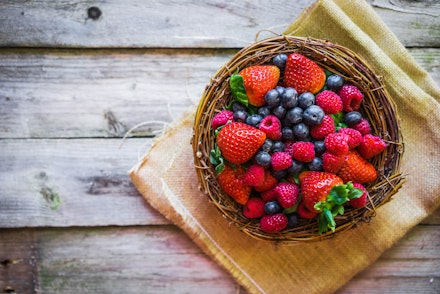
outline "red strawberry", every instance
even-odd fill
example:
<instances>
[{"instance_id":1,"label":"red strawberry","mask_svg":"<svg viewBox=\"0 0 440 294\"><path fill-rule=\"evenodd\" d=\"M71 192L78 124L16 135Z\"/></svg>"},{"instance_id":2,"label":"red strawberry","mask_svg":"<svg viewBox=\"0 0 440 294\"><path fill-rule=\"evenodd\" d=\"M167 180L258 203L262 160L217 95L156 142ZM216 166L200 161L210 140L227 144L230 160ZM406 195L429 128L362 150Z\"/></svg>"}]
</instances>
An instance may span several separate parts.
<instances>
[{"instance_id":1,"label":"red strawberry","mask_svg":"<svg viewBox=\"0 0 440 294\"><path fill-rule=\"evenodd\" d=\"M384 150L386 149L387 145L380 137L369 134L365 134L367 135L363 136L362 140L357 150L358 150L359 154L366 159L369 159L379 154Z\"/></svg>"},{"instance_id":2,"label":"red strawberry","mask_svg":"<svg viewBox=\"0 0 440 294\"><path fill-rule=\"evenodd\" d=\"M212 127L214 130L221 126L226 124L229 121L233 122L233 112L229 110L222 110L222 111L218 113L214 116L212 121L211 123Z\"/></svg>"},{"instance_id":3,"label":"red strawberry","mask_svg":"<svg viewBox=\"0 0 440 294\"><path fill-rule=\"evenodd\" d=\"M292 164L292 158L290 154L286 152L274 152L271 157L271 164L273 169L277 171L288 169Z\"/></svg>"},{"instance_id":4,"label":"red strawberry","mask_svg":"<svg viewBox=\"0 0 440 294\"><path fill-rule=\"evenodd\" d=\"M224 170L219 174L217 175L219 184L226 194L230 196L238 203L243 205L248 201L252 188L244 183L243 178L245 171L241 166L237 166L234 168L227 164L225 164Z\"/></svg>"},{"instance_id":5,"label":"red strawberry","mask_svg":"<svg viewBox=\"0 0 440 294\"><path fill-rule=\"evenodd\" d=\"M251 197L247 202L243 208L243 215L248 218L250 219L254 218L258 218L262 217L265 213L264 207L265 205L264 201L260 198L255 197Z\"/></svg>"},{"instance_id":6,"label":"red strawberry","mask_svg":"<svg viewBox=\"0 0 440 294\"><path fill-rule=\"evenodd\" d=\"M289 87L295 88L298 93L308 92L317 93L324 85L326 77L324 71L317 63L301 54L293 53L288 56L285 67L284 78L284 83Z\"/></svg>"},{"instance_id":7,"label":"red strawberry","mask_svg":"<svg viewBox=\"0 0 440 294\"><path fill-rule=\"evenodd\" d=\"M330 191L334 186L343 184L343 180L336 175L332 173L312 171L305 171L300 174L299 178L301 186L302 199L306 208L312 212L319 212L314 207L316 203L325 201Z\"/></svg>"},{"instance_id":8,"label":"red strawberry","mask_svg":"<svg viewBox=\"0 0 440 294\"><path fill-rule=\"evenodd\" d=\"M315 151L314 144L311 142L298 141L293 144L292 156L295 160L303 162L310 162L314 159L315 155Z\"/></svg>"},{"instance_id":9,"label":"red strawberry","mask_svg":"<svg viewBox=\"0 0 440 294\"><path fill-rule=\"evenodd\" d=\"M265 170L265 176L264 181L262 185L256 186L253 188L258 192L262 192L267 191L272 189L278 184L278 180L273 176L269 170Z\"/></svg>"},{"instance_id":10,"label":"red strawberry","mask_svg":"<svg viewBox=\"0 0 440 294\"><path fill-rule=\"evenodd\" d=\"M318 214L317 212L308 210L305 206L304 201L301 201L298 206L298 208L297 212L299 217L307 219L311 219L317 216Z\"/></svg>"},{"instance_id":11,"label":"red strawberry","mask_svg":"<svg viewBox=\"0 0 440 294\"><path fill-rule=\"evenodd\" d=\"M358 131L354 129L350 128L340 128L338 131L338 133L343 133L348 135L349 136L348 143L350 149L354 149L354 148L358 147L362 140L362 134Z\"/></svg>"},{"instance_id":12,"label":"red strawberry","mask_svg":"<svg viewBox=\"0 0 440 294\"><path fill-rule=\"evenodd\" d=\"M310 127L310 134L313 138L318 139L322 139L326 137L328 135L335 132L335 127L333 118L329 115L325 115L323 120L319 125L313 126Z\"/></svg>"},{"instance_id":13,"label":"red strawberry","mask_svg":"<svg viewBox=\"0 0 440 294\"><path fill-rule=\"evenodd\" d=\"M364 184L376 180L378 175L377 171L374 166L360 155L357 151L353 150L348 153L345 161L343 165L337 174L345 182L351 181L351 182Z\"/></svg>"},{"instance_id":14,"label":"red strawberry","mask_svg":"<svg viewBox=\"0 0 440 294\"><path fill-rule=\"evenodd\" d=\"M341 111L342 111L343 107L342 101L340 97L334 92L329 90L325 90L317 94L315 100L316 98L315 104L321 107L325 113L326 114L335 114Z\"/></svg>"},{"instance_id":15,"label":"red strawberry","mask_svg":"<svg viewBox=\"0 0 440 294\"><path fill-rule=\"evenodd\" d=\"M277 200L280 205L284 208L289 208L293 206L297 201L299 193L299 189L297 185L295 183L285 182L280 182L274 189L277 195Z\"/></svg>"},{"instance_id":16,"label":"red strawberry","mask_svg":"<svg viewBox=\"0 0 440 294\"><path fill-rule=\"evenodd\" d=\"M322 156L322 163L324 171L336 174L340 169L344 163L345 159L345 155L339 156L335 155L332 153L328 152L324 152Z\"/></svg>"},{"instance_id":17,"label":"red strawberry","mask_svg":"<svg viewBox=\"0 0 440 294\"><path fill-rule=\"evenodd\" d=\"M350 137L348 135L341 133L332 133L327 136L324 140L324 144L326 148L327 151L339 156L345 155L349 151L349 147L348 142Z\"/></svg>"},{"instance_id":18,"label":"red strawberry","mask_svg":"<svg viewBox=\"0 0 440 294\"><path fill-rule=\"evenodd\" d=\"M371 128L369 122L364 118L363 118L356 124L350 127L358 131L363 135L365 135L371 133Z\"/></svg>"},{"instance_id":19,"label":"red strawberry","mask_svg":"<svg viewBox=\"0 0 440 294\"><path fill-rule=\"evenodd\" d=\"M281 139L282 135L282 124L278 118L274 115L269 115L265 117L260 121L259 128L260 130L266 133L266 137L269 139L273 140L277 140Z\"/></svg>"},{"instance_id":20,"label":"red strawberry","mask_svg":"<svg viewBox=\"0 0 440 294\"><path fill-rule=\"evenodd\" d=\"M234 122L224 126L217 135L217 144L224 158L228 161L234 164L241 164L249 160L258 150L262 145L266 139L266 134L258 129L246 124L238 122Z\"/></svg>"},{"instance_id":21,"label":"red strawberry","mask_svg":"<svg viewBox=\"0 0 440 294\"><path fill-rule=\"evenodd\" d=\"M243 179L245 183L246 184L250 186L258 186L263 184L265 176L265 168L257 164L252 164L246 171L244 175Z\"/></svg>"},{"instance_id":22,"label":"red strawberry","mask_svg":"<svg viewBox=\"0 0 440 294\"><path fill-rule=\"evenodd\" d=\"M363 98L363 95L361 91L355 86L351 84L344 84L338 93L342 101L343 105L343 109L346 113L347 112L355 111L359 109Z\"/></svg>"},{"instance_id":23,"label":"red strawberry","mask_svg":"<svg viewBox=\"0 0 440 294\"><path fill-rule=\"evenodd\" d=\"M277 213L277 214L263 216L260 220L260 228L265 232L270 233L274 233L279 232L285 228L287 227L288 221L288 220L287 216L281 213Z\"/></svg>"},{"instance_id":24,"label":"red strawberry","mask_svg":"<svg viewBox=\"0 0 440 294\"><path fill-rule=\"evenodd\" d=\"M280 76L280 71L278 67L273 65L257 65L253 66L250 66L240 71L239 74L243 77L244 85L248 99L249 104L259 107L265 104L265 100L264 98L267 92L272 89L275 88L278 83Z\"/></svg>"},{"instance_id":25,"label":"red strawberry","mask_svg":"<svg viewBox=\"0 0 440 294\"><path fill-rule=\"evenodd\" d=\"M366 189L363 185L358 183L354 183L353 185L354 187L359 189L362 190L362 195L358 198L351 199L348 203L349 204L353 207L356 208L361 208L365 206L367 202L368 194L367 190Z\"/></svg>"}]
</instances>

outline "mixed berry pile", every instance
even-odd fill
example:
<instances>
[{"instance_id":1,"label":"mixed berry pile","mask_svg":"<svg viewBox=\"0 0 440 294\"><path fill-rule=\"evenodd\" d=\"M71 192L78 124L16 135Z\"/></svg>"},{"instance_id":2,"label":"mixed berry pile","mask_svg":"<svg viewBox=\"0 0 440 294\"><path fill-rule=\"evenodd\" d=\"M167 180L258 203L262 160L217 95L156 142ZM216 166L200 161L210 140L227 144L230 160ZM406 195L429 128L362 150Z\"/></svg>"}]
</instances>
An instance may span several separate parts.
<instances>
[{"instance_id":1,"label":"mixed berry pile","mask_svg":"<svg viewBox=\"0 0 440 294\"><path fill-rule=\"evenodd\" d=\"M354 85L348 82L341 76L324 70L312 60L298 53L276 55L270 64L249 66L231 76L229 82L233 100L227 108L215 114L212 120L212 126L216 134L216 146L211 152L210 161L216 168L218 183L225 192L242 206L244 216L250 219L258 219L261 230L272 234L298 225L301 219L317 219L320 233L335 229L335 216L343 214L347 207L360 208L366 205L369 196L364 186L376 180L378 173L375 167L370 163L370 159L381 153L388 146L381 138L371 133L370 123L364 118L359 110L363 102L363 93Z\"/></svg>"}]
</instances>

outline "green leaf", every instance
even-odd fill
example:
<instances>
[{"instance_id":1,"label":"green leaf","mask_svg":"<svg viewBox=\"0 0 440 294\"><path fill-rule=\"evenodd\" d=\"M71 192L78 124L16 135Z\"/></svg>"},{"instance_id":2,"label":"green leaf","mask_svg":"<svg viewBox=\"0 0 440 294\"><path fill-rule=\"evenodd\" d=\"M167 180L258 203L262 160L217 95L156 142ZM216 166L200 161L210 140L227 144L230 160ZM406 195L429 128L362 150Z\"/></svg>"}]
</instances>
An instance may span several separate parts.
<instances>
[{"instance_id":1,"label":"green leaf","mask_svg":"<svg viewBox=\"0 0 440 294\"><path fill-rule=\"evenodd\" d=\"M361 189L356 188L354 189L348 194L348 198L351 199L353 199L358 198L362 196L363 192Z\"/></svg>"},{"instance_id":2,"label":"green leaf","mask_svg":"<svg viewBox=\"0 0 440 294\"><path fill-rule=\"evenodd\" d=\"M333 231L335 230L336 224L334 220L333 215L331 211L327 209L324 209L323 213L327 222L327 227L331 229Z\"/></svg>"},{"instance_id":3,"label":"green leaf","mask_svg":"<svg viewBox=\"0 0 440 294\"><path fill-rule=\"evenodd\" d=\"M235 101L237 101L248 107L248 99L244 85L244 81L242 76L238 74L233 74L230 79L229 83L232 95Z\"/></svg>"},{"instance_id":4,"label":"green leaf","mask_svg":"<svg viewBox=\"0 0 440 294\"><path fill-rule=\"evenodd\" d=\"M221 171L222 173L225 167L224 163L223 162L219 164L215 167L215 170L218 175L219 173L220 175Z\"/></svg>"}]
</instances>

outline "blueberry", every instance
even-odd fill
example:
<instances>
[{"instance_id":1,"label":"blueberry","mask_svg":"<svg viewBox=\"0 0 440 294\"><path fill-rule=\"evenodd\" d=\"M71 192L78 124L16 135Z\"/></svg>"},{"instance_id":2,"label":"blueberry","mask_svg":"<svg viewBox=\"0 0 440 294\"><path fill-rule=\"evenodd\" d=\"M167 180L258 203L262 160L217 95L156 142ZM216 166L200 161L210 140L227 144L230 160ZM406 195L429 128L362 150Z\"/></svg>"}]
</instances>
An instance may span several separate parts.
<instances>
[{"instance_id":1,"label":"blueberry","mask_svg":"<svg viewBox=\"0 0 440 294\"><path fill-rule=\"evenodd\" d=\"M280 99L281 101L280 95L278 91L274 89L272 89L267 92L265 96L265 102L267 106L272 107L278 106L280 103Z\"/></svg>"},{"instance_id":2,"label":"blueberry","mask_svg":"<svg viewBox=\"0 0 440 294\"><path fill-rule=\"evenodd\" d=\"M283 127L281 131L282 133L282 139L285 140L293 140L294 138L294 136L293 129L289 127Z\"/></svg>"},{"instance_id":3,"label":"blueberry","mask_svg":"<svg viewBox=\"0 0 440 294\"><path fill-rule=\"evenodd\" d=\"M278 152L283 152L285 150L285 146L283 142L281 141L274 141L272 148L272 150L271 150L273 153Z\"/></svg>"},{"instance_id":4,"label":"blueberry","mask_svg":"<svg viewBox=\"0 0 440 294\"><path fill-rule=\"evenodd\" d=\"M318 156L322 155L325 151L326 149L324 143L324 141L323 140L320 140L313 142L314 143L314 147L315 155Z\"/></svg>"},{"instance_id":5,"label":"blueberry","mask_svg":"<svg viewBox=\"0 0 440 294\"><path fill-rule=\"evenodd\" d=\"M282 206L276 201L268 201L270 202L266 202L264 208L266 214L271 215L279 213L282 211Z\"/></svg>"},{"instance_id":6,"label":"blueberry","mask_svg":"<svg viewBox=\"0 0 440 294\"><path fill-rule=\"evenodd\" d=\"M302 108L298 107L294 107L286 112L286 119L290 121L292 124L296 124L302 121L303 112Z\"/></svg>"},{"instance_id":7,"label":"blueberry","mask_svg":"<svg viewBox=\"0 0 440 294\"><path fill-rule=\"evenodd\" d=\"M308 165L309 170L314 171L321 171L323 169L322 166L322 159L318 157L315 157Z\"/></svg>"},{"instance_id":8,"label":"blueberry","mask_svg":"<svg viewBox=\"0 0 440 294\"><path fill-rule=\"evenodd\" d=\"M267 106L263 106L258 109L258 114L262 116L263 118L269 115L270 113L271 115L271 111L269 107Z\"/></svg>"},{"instance_id":9,"label":"blueberry","mask_svg":"<svg viewBox=\"0 0 440 294\"><path fill-rule=\"evenodd\" d=\"M362 118L362 114L359 112L355 111L351 111L346 113L343 118L344 122L350 127L360 122Z\"/></svg>"},{"instance_id":10,"label":"blueberry","mask_svg":"<svg viewBox=\"0 0 440 294\"><path fill-rule=\"evenodd\" d=\"M294 227L298 225L299 223L298 215L295 213L288 213L290 214L286 214L288 221L288 227Z\"/></svg>"},{"instance_id":11,"label":"blueberry","mask_svg":"<svg viewBox=\"0 0 440 294\"><path fill-rule=\"evenodd\" d=\"M315 96L310 92L305 92L301 94L300 94L298 98L298 104L301 108L305 109L311 105L315 104Z\"/></svg>"},{"instance_id":12,"label":"blueberry","mask_svg":"<svg viewBox=\"0 0 440 294\"><path fill-rule=\"evenodd\" d=\"M274 65L275 65L281 69L283 69L285 66L288 56L285 54L282 53L275 56L272 61Z\"/></svg>"},{"instance_id":13,"label":"blueberry","mask_svg":"<svg viewBox=\"0 0 440 294\"><path fill-rule=\"evenodd\" d=\"M291 167L289 167L287 171L289 172L287 173L294 174L299 173L303 168L303 163L295 160L293 160Z\"/></svg>"},{"instance_id":14,"label":"blueberry","mask_svg":"<svg viewBox=\"0 0 440 294\"><path fill-rule=\"evenodd\" d=\"M284 93L281 96L282 105L286 108L289 109L295 107L297 104L298 93L297 92L294 88L289 88L291 87L287 88L286 88Z\"/></svg>"},{"instance_id":15,"label":"blueberry","mask_svg":"<svg viewBox=\"0 0 440 294\"><path fill-rule=\"evenodd\" d=\"M247 111L245 110L247 110L245 105L242 104L238 102L234 102L232 105L232 111L235 112L239 110Z\"/></svg>"},{"instance_id":16,"label":"blueberry","mask_svg":"<svg viewBox=\"0 0 440 294\"><path fill-rule=\"evenodd\" d=\"M246 124L256 127L258 127L257 126L263 118L261 115L257 114L255 114L248 116L246 119Z\"/></svg>"},{"instance_id":17,"label":"blueberry","mask_svg":"<svg viewBox=\"0 0 440 294\"><path fill-rule=\"evenodd\" d=\"M273 144L274 142L270 139L266 139L262 146L260 148L261 150L266 152L270 152L271 148L272 150Z\"/></svg>"},{"instance_id":18,"label":"blueberry","mask_svg":"<svg viewBox=\"0 0 440 294\"><path fill-rule=\"evenodd\" d=\"M279 181L284 178L285 178L287 174L287 170L281 170L275 171L277 170L271 170L271 172L272 176L273 176Z\"/></svg>"},{"instance_id":19,"label":"blueberry","mask_svg":"<svg viewBox=\"0 0 440 294\"><path fill-rule=\"evenodd\" d=\"M234 121L239 122L245 122L248 116L248 113L246 111L242 110L238 110L233 113L233 117Z\"/></svg>"},{"instance_id":20,"label":"blueberry","mask_svg":"<svg viewBox=\"0 0 440 294\"><path fill-rule=\"evenodd\" d=\"M256 163L261 166L265 167L269 167L271 163L271 156L268 152L264 151L259 151L255 156Z\"/></svg>"},{"instance_id":21,"label":"blueberry","mask_svg":"<svg viewBox=\"0 0 440 294\"><path fill-rule=\"evenodd\" d=\"M280 95L281 95L285 92L286 88L281 86L278 86L275 88Z\"/></svg>"},{"instance_id":22,"label":"blueberry","mask_svg":"<svg viewBox=\"0 0 440 294\"><path fill-rule=\"evenodd\" d=\"M277 106L272 109L272 114L279 118L281 120L283 119L286 113L286 109L281 105Z\"/></svg>"},{"instance_id":23,"label":"blueberry","mask_svg":"<svg viewBox=\"0 0 440 294\"><path fill-rule=\"evenodd\" d=\"M311 126L318 125L323 121L325 113L321 107L317 105L311 105L304 110L303 115L303 120L302 120L306 125Z\"/></svg>"},{"instance_id":24,"label":"blueberry","mask_svg":"<svg viewBox=\"0 0 440 294\"><path fill-rule=\"evenodd\" d=\"M331 90L335 92L339 91L342 87L344 83L344 79L342 76L335 74L331 74L333 75L328 76L326 82L327 89Z\"/></svg>"},{"instance_id":25,"label":"blueberry","mask_svg":"<svg viewBox=\"0 0 440 294\"><path fill-rule=\"evenodd\" d=\"M299 140L304 140L308 138L309 134L309 128L304 123L300 123L293 126L293 130L295 137Z\"/></svg>"}]
</instances>

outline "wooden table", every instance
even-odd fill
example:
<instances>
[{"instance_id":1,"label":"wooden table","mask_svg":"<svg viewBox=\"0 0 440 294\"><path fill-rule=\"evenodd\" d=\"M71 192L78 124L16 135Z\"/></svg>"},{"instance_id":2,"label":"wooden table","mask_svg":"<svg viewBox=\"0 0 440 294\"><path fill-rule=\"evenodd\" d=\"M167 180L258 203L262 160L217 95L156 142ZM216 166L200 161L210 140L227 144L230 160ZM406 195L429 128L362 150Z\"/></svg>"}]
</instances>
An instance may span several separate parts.
<instances>
[{"instance_id":1,"label":"wooden table","mask_svg":"<svg viewBox=\"0 0 440 294\"><path fill-rule=\"evenodd\" d=\"M256 33L264 28L280 34L312 1L195 1L144 1L138 0L116 1L18 1L5 0L0 3L0 291L6 293L246 293L227 273L208 257L178 228L149 206L130 182L127 172L149 147L165 125L174 122L190 107L198 102L205 85L218 68L242 47L255 40ZM376 262L349 281L338 293L440 293L440 209L417 226ZM420 64L439 82L440 78L440 5L438 1L370 1L372 6ZM136 129L123 141L126 132L142 122L150 122ZM273 36L264 31L259 38Z\"/></svg>"}]
</instances>

